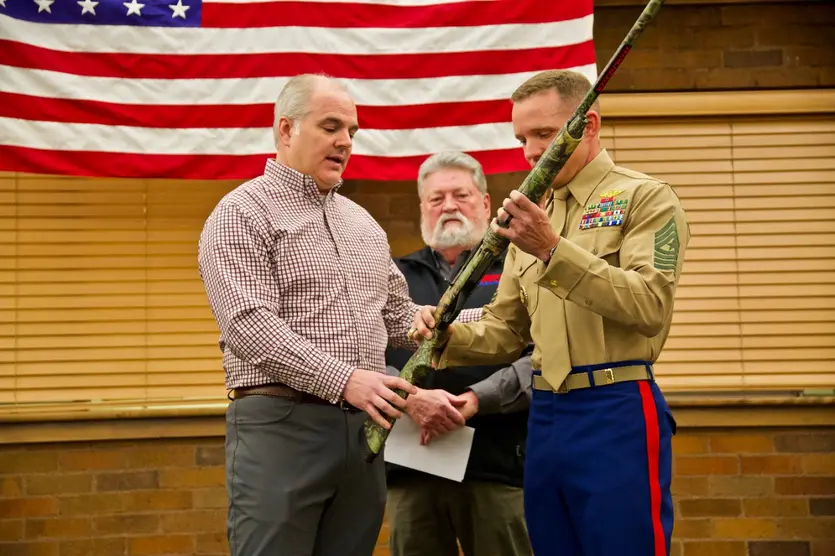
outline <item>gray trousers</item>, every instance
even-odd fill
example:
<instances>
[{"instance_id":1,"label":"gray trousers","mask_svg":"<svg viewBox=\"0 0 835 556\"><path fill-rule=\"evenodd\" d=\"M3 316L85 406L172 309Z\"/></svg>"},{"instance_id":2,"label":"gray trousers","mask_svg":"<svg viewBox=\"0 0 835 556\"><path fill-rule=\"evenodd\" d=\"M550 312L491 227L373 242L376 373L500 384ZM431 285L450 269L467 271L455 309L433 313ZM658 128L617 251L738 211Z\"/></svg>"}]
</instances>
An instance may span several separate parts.
<instances>
[{"instance_id":1,"label":"gray trousers","mask_svg":"<svg viewBox=\"0 0 835 556\"><path fill-rule=\"evenodd\" d=\"M363 460L362 426L368 415L363 412L348 413L338 408L264 396L250 396L230 402L226 416L226 484L229 501L227 535L231 556L372 556L382 524L386 498L384 463L382 453L370 464Z\"/></svg>"}]
</instances>

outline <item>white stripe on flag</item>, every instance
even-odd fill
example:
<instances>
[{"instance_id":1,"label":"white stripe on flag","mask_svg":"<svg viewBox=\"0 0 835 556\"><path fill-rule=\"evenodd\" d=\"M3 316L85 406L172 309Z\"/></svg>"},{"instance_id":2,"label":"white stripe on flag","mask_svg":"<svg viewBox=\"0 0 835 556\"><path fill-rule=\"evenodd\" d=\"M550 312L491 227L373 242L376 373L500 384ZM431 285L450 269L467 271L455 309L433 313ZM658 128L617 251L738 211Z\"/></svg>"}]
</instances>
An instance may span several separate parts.
<instances>
[{"instance_id":1,"label":"white stripe on flag","mask_svg":"<svg viewBox=\"0 0 835 556\"><path fill-rule=\"evenodd\" d=\"M0 144L48 150L120 152L142 154L194 154L245 155L271 153L275 151L271 128L169 129L44 122L0 117ZM470 151L520 148L509 123L500 123L411 130L360 130L355 139L353 154L395 157L424 155L442 150L457 150Z\"/></svg>"},{"instance_id":2,"label":"white stripe on flag","mask_svg":"<svg viewBox=\"0 0 835 556\"><path fill-rule=\"evenodd\" d=\"M0 38L56 50L106 53L175 54L179 55L296 52L331 54L388 54L441 53L555 47L582 43L592 39L593 15L574 20L534 24L512 24L462 28L454 27L404 29L382 28L324 28L298 27L233 29L167 28L115 26L95 26L94 40L90 40L91 27L86 25L49 25L47 33L43 24L17 20L0 27Z\"/></svg>"},{"instance_id":3,"label":"white stripe on flag","mask_svg":"<svg viewBox=\"0 0 835 556\"><path fill-rule=\"evenodd\" d=\"M51 98L78 99L127 104L155 104L176 105L255 104L272 103L289 78L211 79L124 79L80 76L43 70L32 70L0 65L0 91ZM441 77L437 78L390 80L342 79L358 106L397 106L417 104L509 99L512 92L525 80L539 72L525 72L516 74ZM573 68L594 81L597 70L595 64Z\"/></svg>"}]
</instances>

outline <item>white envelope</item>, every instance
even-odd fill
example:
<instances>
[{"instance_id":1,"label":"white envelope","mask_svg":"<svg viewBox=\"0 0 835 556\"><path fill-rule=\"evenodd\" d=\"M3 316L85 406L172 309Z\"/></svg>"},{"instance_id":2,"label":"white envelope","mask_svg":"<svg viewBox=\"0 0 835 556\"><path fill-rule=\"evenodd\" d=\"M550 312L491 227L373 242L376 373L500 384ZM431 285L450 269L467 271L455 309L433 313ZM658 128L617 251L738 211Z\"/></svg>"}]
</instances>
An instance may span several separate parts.
<instances>
[{"instance_id":1,"label":"white envelope","mask_svg":"<svg viewBox=\"0 0 835 556\"><path fill-rule=\"evenodd\" d=\"M459 482L463 480L473 441L474 431L472 427L465 426L433 439L425 446L420 444L420 428L406 415L396 421L385 443L384 458L386 462L414 469Z\"/></svg>"}]
</instances>

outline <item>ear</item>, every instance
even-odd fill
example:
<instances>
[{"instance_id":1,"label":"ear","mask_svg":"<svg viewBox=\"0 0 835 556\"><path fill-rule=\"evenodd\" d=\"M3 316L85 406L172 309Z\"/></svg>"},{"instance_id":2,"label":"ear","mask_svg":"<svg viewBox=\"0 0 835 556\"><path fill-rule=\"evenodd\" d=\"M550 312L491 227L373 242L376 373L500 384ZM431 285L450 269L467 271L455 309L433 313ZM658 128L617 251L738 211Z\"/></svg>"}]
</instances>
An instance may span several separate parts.
<instances>
[{"instance_id":1,"label":"ear","mask_svg":"<svg viewBox=\"0 0 835 556\"><path fill-rule=\"evenodd\" d=\"M594 110L588 111L586 116L587 122L584 135L592 138L598 136L600 132L601 126L601 117L599 113Z\"/></svg>"},{"instance_id":2,"label":"ear","mask_svg":"<svg viewBox=\"0 0 835 556\"><path fill-rule=\"evenodd\" d=\"M485 193L483 197L484 209L487 214L488 218L492 213L492 210L490 194L489 193Z\"/></svg>"},{"instance_id":3,"label":"ear","mask_svg":"<svg viewBox=\"0 0 835 556\"><path fill-rule=\"evenodd\" d=\"M279 144L285 146L285 147L289 146L290 140L293 133L293 122L285 117L281 117L278 122L277 133L278 137L277 137Z\"/></svg>"}]
</instances>

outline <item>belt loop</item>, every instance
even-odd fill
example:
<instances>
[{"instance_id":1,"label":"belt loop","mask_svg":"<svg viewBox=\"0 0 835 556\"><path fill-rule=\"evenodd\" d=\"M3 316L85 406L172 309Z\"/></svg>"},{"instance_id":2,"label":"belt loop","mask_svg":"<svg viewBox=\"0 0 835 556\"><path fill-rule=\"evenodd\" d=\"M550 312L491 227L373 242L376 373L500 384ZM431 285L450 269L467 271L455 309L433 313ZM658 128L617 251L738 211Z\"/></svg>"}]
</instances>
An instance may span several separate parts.
<instances>
[{"instance_id":1,"label":"belt loop","mask_svg":"<svg viewBox=\"0 0 835 556\"><path fill-rule=\"evenodd\" d=\"M593 367L590 367L589 369L585 371L587 375L589 382L591 388L592 386L592 388L596 386L594 378L594 374Z\"/></svg>"}]
</instances>

